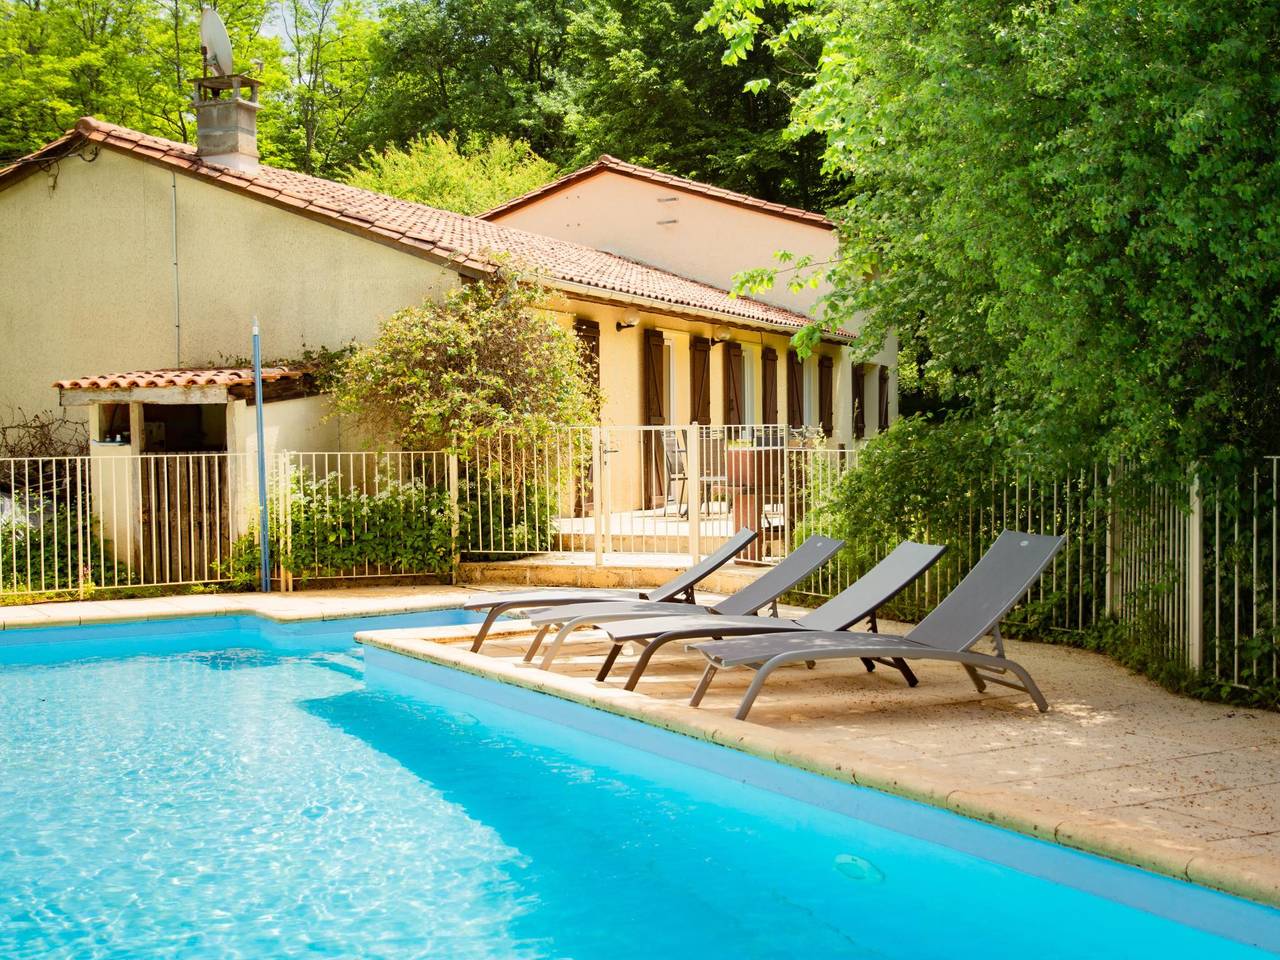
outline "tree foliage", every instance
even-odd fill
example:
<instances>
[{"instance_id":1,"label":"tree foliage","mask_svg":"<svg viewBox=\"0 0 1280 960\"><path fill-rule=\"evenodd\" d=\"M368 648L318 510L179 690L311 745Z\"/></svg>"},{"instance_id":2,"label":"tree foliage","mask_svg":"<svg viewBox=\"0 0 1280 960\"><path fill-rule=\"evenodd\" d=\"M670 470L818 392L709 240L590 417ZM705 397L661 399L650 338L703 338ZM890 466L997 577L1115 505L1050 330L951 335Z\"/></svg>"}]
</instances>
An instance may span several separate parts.
<instances>
[{"instance_id":1,"label":"tree foliage","mask_svg":"<svg viewBox=\"0 0 1280 960\"><path fill-rule=\"evenodd\" d=\"M727 60L739 61L760 45L778 51L807 36L824 47L794 110L795 130L824 136L827 169L847 174L853 187L841 212L843 260L831 273L836 292L826 305L829 324L860 310L873 310L865 339L869 350L894 328L915 349L928 384L944 401L959 401L992 430L1053 460L1118 455L1175 472L1191 460L1280 450L1280 316L1280 179L1275 132L1280 6L1207 0L1148 0L1123 8L1098 0L1068 4L998 0L822 0L818 3L719 0L707 18L728 42ZM780 7L794 15L786 29L770 32L760 12Z\"/></svg>"},{"instance_id":2,"label":"tree foliage","mask_svg":"<svg viewBox=\"0 0 1280 960\"><path fill-rule=\"evenodd\" d=\"M373 342L358 348L347 360L334 388L337 410L358 419L373 439L413 449L455 449L502 434L523 441L534 441L557 425L591 422L598 409L598 397L575 338L544 309L548 296L544 288L508 268L487 279L470 282L450 293L442 303L427 301L386 318Z\"/></svg>"},{"instance_id":3,"label":"tree foliage","mask_svg":"<svg viewBox=\"0 0 1280 960\"><path fill-rule=\"evenodd\" d=\"M413 139L403 149L392 144L380 152L371 150L346 172L344 180L355 186L440 208L475 215L545 184L556 177L556 167L533 152L528 143L496 136L486 141L475 133L460 145L456 135L443 136L433 133L426 137Z\"/></svg>"}]
</instances>

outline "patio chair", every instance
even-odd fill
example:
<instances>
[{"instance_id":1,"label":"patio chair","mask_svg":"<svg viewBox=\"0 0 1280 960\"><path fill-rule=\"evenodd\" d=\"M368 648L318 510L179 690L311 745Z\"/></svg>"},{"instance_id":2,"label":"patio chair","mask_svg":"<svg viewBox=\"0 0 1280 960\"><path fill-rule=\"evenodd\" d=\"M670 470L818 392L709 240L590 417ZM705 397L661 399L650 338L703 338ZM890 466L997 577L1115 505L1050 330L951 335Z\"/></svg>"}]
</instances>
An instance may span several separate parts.
<instances>
[{"instance_id":1,"label":"patio chair","mask_svg":"<svg viewBox=\"0 0 1280 960\"><path fill-rule=\"evenodd\" d=\"M513 610L550 607L591 602L604 603L626 601L679 602L684 609L697 609L687 606L696 602L695 587L756 540L757 532L744 527L707 557L661 585L647 590L633 590L594 588L562 588L535 590L509 591L471 600L463 604L464 609L489 611L473 641L470 651L478 652L498 617Z\"/></svg>"},{"instance_id":2,"label":"patio chair","mask_svg":"<svg viewBox=\"0 0 1280 960\"><path fill-rule=\"evenodd\" d=\"M639 644L643 649L624 687L634 689L655 653L669 642L701 637L715 638L801 630L824 631L844 630L866 618L872 633L877 632L876 611L928 570L947 551L945 546L904 541L857 581L815 609L796 619L755 616L727 616L711 614L678 615L610 622L604 629L614 644L596 677L597 682L605 680L623 647L627 643ZM863 661L868 671L874 670L875 661L865 657Z\"/></svg>"},{"instance_id":3,"label":"patio chair","mask_svg":"<svg viewBox=\"0 0 1280 960\"><path fill-rule=\"evenodd\" d=\"M590 603L531 611L528 618L540 628L524 657L525 662L531 662L551 627L560 626L555 638L546 651L540 665L543 670L549 668L570 632L582 626L595 626L614 621L698 613L730 617L749 616L769 605L776 617L778 598L818 570L843 546L843 541L821 536L812 536L778 564L734 593L715 604L708 606L639 600L610 603Z\"/></svg>"},{"instance_id":4,"label":"patio chair","mask_svg":"<svg viewBox=\"0 0 1280 960\"><path fill-rule=\"evenodd\" d=\"M757 671L737 710L736 719L745 719L769 675L777 668L791 663L812 663L818 660L856 658L896 667L912 688L919 682L906 662L917 658L960 663L980 694L991 683L1028 693L1040 712L1047 712L1048 704L1026 669L1006 657L998 624L1036 581L1064 543L1064 538L1004 531L968 574L937 607L904 637L838 631L777 633L689 644L708 659L707 667L689 702L698 707L718 670L744 665ZM977 653L970 648L990 632L993 636L996 655Z\"/></svg>"}]
</instances>

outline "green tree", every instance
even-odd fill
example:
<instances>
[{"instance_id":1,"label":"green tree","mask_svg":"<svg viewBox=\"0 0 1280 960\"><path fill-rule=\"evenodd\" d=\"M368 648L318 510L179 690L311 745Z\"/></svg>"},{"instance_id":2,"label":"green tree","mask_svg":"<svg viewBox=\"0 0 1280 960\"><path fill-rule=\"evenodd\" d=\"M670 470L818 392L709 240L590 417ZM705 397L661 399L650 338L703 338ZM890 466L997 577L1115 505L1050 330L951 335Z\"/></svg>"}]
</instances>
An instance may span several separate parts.
<instances>
[{"instance_id":1,"label":"green tree","mask_svg":"<svg viewBox=\"0 0 1280 960\"><path fill-rule=\"evenodd\" d=\"M330 176L357 157L359 148L351 140L352 127L362 114L370 91L372 75L371 43L377 27L361 0L281 0L277 21L284 35L284 65L289 81L273 97L279 106L262 119L269 135L271 161L310 174Z\"/></svg>"},{"instance_id":2,"label":"green tree","mask_svg":"<svg viewBox=\"0 0 1280 960\"><path fill-rule=\"evenodd\" d=\"M385 8L374 51L376 87L362 130L366 142L376 147L407 142L428 132L507 137L526 140L541 154L554 157L563 140L560 128L563 109L559 78L571 0L399 0Z\"/></svg>"},{"instance_id":3,"label":"green tree","mask_svg":"<svg viewBox=\"0 0 1280 960\"><path fill-rule=\"evenodd\" d=\"M389 146L381 152L371 150L346 172L344 179L354 186L461 213L474 215L545 184L555 177L556 167L535 154L527 143L496 136L486 141L474 134L461 146L455 135L443 136L433 133L424 138L415 138L404 148Z\"/></svg>"},{"instance_id":4,"label":"green tree","mask_svg":"<svg viewBox=\"0 0 1280 960\"><path fill-rule=\"evenodd\" d=\"M722 43L717 36L694 31L706 6L705 0L587 0L570 18L567 88L570 94L566 128L572 140L572 163L582 164L604 153L773 200L820 209L835 200L835 181L821 175L821 141L814 135L789 135L790 76L800 74L816 43L797 43L778 52L760 48L735 65L722 64ZM758 96L743 91L744 83L761 77L771 82Z\"/></svg>"},{"instance_id":5,"label":"green tree","mask_svg":"<svg viewBox=\"0 0 1280 960\"><path fill-rule=\"evenodd\" d=\"M358 419L372 439L413 449L449 449L502 434L533 442L558 425L592 422L598 408L598 398L574 335L560 326L544 308L549 293L537 283L506 268L486 279L467 283L451 292L443 303L428 302L400 311L382 322L376 339L352 352L338 376L334 392L337 410Z\"/></svg>"},{"instance_id":6,"label":"green tree","mask_svg":"<svg viewBox=\"0 0 1280 960\"><path fill-rule=\"evenodd\" d=\"M992 431L1047 460L1119 455L1177 473L1191 460L1280 450L1280 178L1275 131L1280 95L1275 54L1280 36L1280 6L1209 0L1147 0L1123 9L1099 0L1067 4L1000 0L821 0L817 3L720 0L707 17L729 43L727 58L738 63L759 45L778 52L805 36L823 44L794 110L795 130L823 135L827 168L845 172L853 186L840 216L843 259L831 274L837 293L826 304L828 324L865 309L873 312L864 340L870 350L892 328L917 347L925 377L945 400L959 400ZM794 15L783 30L770 33L760 11L780 8Z\"/></svg>"}]
</instances>

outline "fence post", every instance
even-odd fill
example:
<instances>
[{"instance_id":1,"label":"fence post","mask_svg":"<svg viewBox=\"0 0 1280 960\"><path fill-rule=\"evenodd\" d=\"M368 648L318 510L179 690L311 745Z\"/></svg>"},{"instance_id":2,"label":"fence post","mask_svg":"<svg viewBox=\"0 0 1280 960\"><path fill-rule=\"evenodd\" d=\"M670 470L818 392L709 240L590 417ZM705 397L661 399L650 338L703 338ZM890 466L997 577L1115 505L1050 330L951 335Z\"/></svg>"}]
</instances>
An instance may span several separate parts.
<instances>
[{"instance_id":1,"label":"fence post","mask_svg":"<svg viewBox=\"0 0 1280 960\"><path fill-rule=\"evenodd\" d=\"M275 483L279 492L279 500L277 522L279 529L279 555L278 560L282 592L293 592L293 575L287 564L287 558L292 558L292 526L291 493L292 467L291 453L283 452L277 455Z\"/></svg>"},{"instance_id":2,"label":"fence post","mask_svg":"<svg viewBox=\"0 0 1280 960\"><path fill-rule=\"evenodd\" d=\"M89 524L89 512L88 493L84 487L82 474L83 458L77 457L76 462L77 527L77 569L76 574L78 598L84 599L84 536ZM85 515L82 523L81 519L81 513Z\"/></svg>"},{"instance_id":3,"label":"fence post","mask_svg":"<svg viewBox=\"0 0 1280 960\"><path fill-rule=\"evenodd\" d=\"M1115 518L1113 486L1113 472L1108 470L1106 481L1105 546L1104 565L1104 612L1109 616L1116 614L1115 577Z\"/></svg>"},{"instance_id":4,"label":"fence post","mask_svg":"<svg viewBox=\"0 0 1280 960\"><path fill-rule=\"evenodd\" d=\"M461 553L459 462L455 449L446 454L447 474L447 483L450 505L451 541L451 563L450 582L456 585L461 561Z\"/></svg>"},{"instance_id":5,"label":"fence post","mask_svg":"<svg viewBox=\"0 0 1280 960\"><path fill-rule=\"evenodd\" d=\"M686 455L686 496L689 531L688 546L693 565L701 561L701 471L700 427L696 421L687 426Z\"/></svg>"},{"instance_id":6,"label":"fence post","mask_svg":"<svg viewBox=\"0 0 1280 960\"><path fill-rule=\"evenodd\" d=\"M1203 632L1204 628L1203 605L1203 502L1198 471L1192 475L1189 493L1190 507L1188 519L1187 552L1187 609L1188 627L1187 646L1188 666L1198 673L1203 667Z\"/></svg>"},{"instance_id":7,"label":"fence post","mask_svg":"<svg viewBox=\"0 0 1280 960\"><path fill-rule=\"evenodd\" d=\"M593 541L595 567L603 566L604 542L603 519L604 509L602 503L605 494L604 485L601 427L595 425L591 430L591 446L593 487L592 493Z\"/></svg>"}]
</instances>

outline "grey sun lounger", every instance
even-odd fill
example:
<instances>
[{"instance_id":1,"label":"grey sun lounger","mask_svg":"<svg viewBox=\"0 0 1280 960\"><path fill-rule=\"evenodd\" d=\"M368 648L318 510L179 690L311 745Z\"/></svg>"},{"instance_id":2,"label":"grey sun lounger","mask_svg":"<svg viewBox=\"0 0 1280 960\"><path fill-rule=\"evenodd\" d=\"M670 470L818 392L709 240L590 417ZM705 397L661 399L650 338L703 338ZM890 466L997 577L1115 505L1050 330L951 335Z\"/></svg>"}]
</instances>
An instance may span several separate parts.
<instances>
[{"instance_id":1,"label":"grey sun lounger","mask_svg":"<svg viewBox=\"0 0 1280 960\"><path fill-rule=\"evenodd\" d=\"M580 588L557 588L537 590L507 591L463 603L464 610L490 610L472 642L471 651L477 653L498 617L512 610L539 608L595 602L644 601L680 603L683 609L696 602L695 589L700 582L730 561L757 538L757 531L744 527L706 558L659 586L645 590L627 590Z\"/></svg>"},{"instance_id":2,"label":"grey sun lounger","mask_svg":"<svg viewBox=\"0 0 1280 960\"><path fill-rule=\"evenodd\" d=\"M876 611L926 572L946 551L945 546L904 541L856 582L815 609L795 619L758 616L728 616L712 614L676 615L611 622L603 628L615 643L596 677L597 682L606 679L623 646L630 642L642 646L643 650L626 683L626 690L634 689L655 653L670 642L704 637L720 639L726 637L801 630L827 631L844 630L865 619L873 633L877 630ZM868 657L863 661L868 670L874 670L875 662Z\"/></svg>"},{"instance_id":3,"label":"grey sun lounger","mask_svg":"<svg viewBox=\"0 0 1280 960\"><path fill-rule=\"evenodd\" d=\"M821 536L811 536L783 560L731 595L711 606L647 601L629 601L581 604L530 612L529 619L540 628L524 657L525 662L531 661L549 630L560 625L555 638L545 652L540 667L546 670L554 660L568 635L578 627L599 625L613 621L695 614L741 617L751 615L772 604L775 612L777 599L823 566L843 545L843 541Z\"/></svg>"},{"instance_id":4,"label":"grey sun lounger","mask_svg":"<svg viewBox=\"0 0 1280 960\"><path fill-rule=\"evenodd\" d=\"M848 658L867 659L898 668L912 687L918 682L906 661L917 658L960 663L980 693L991 683L1028 693L1041 713L1049 709L1046 700L1026 670L1005 656L998 624L1035 582L1061 547L1065 538L1004 531L967 575L936 608L904 637L834 631L778 633L689 644L708 659L708 665L689 703L698 707L718 669L746 666L757 671L737 710L736 718L745 720L765 681L775 669L786 664ZM974 652L971 648L990 631L997 649L995 655Z\"/></svg>"}]
</instances>

